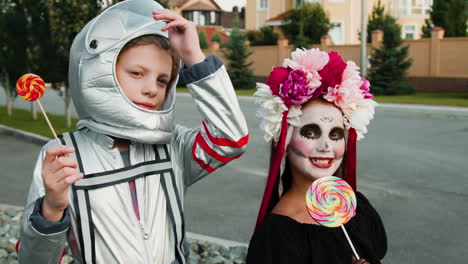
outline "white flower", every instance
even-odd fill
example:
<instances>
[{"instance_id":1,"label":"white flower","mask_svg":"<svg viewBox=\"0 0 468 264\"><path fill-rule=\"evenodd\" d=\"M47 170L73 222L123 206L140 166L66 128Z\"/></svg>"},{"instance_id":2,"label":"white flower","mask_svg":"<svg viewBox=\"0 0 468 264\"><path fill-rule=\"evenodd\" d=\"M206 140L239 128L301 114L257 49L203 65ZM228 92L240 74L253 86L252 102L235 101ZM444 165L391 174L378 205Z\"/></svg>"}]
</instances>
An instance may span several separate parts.
<instances>
[{"instance_id":1,"label":"white flower","mask_svg":"<svg viewBox=\"0 0 468 264\"><path fill-rule=\"evenodd\" d=\"M350 126L356 130L358 137L357 139L359 140L364 138L364 134L367 133L367 126L374 116L375 108L377 104L374 100L370 99L363 99L360 103L356 104L355 110L348 114L349 122Z\"/></svg>"},{"instance_id":2,"label":"white flower","mask_svg":"<svg viewBox=\"0 0 468 264\"><path fill-rule=\"evenodd\" d=\"M298 127L300 126L300 117L302 114L301 105L292 105L289 110L287 117L288 119L288 123L293 126Z\"/></svg>"},{"instance_id":3,"label":"white flower","mask_svg":"<svg viewBox=\"0 0 468 264\"><path fill-rule=\"evenodd\" d=\"M260 104L261 104L266 101L274 99L273 98L272 92L269 86L263 83L256 83L257 87L257 91L255 92L253 96L257 98L256 99L255 103Z\"/></svg>"},{"instance_id":4,"label":"white flower","mask_svg":"<svg viewBox=\"0 0 468 264\"><path fill-rule=\"evenodd\" d=\"M270 141L271 139L278 140L280 132L283 113L288 110L282 99L278 96L273 96L269 86L265 84L261 83L257 83L257 90L253 96L257 97L256 103L261 105L260 106L255 115L261 119L260 125L261 129L265 131L265 135L264 137L266 141Z\"/></svg>"}]
</instances>

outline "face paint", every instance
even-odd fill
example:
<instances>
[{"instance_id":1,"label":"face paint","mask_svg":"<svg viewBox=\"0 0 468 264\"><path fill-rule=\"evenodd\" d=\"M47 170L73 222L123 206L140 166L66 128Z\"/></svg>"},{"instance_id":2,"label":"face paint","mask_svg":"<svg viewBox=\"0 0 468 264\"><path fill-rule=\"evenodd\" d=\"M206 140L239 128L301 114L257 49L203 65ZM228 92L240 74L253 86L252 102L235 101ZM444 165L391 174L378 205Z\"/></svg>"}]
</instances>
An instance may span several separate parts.
<instances>
[{"instance_id":1,"label":"face paint","mask_svg":"<svg viewBox=\"0 0 468 264\"><path fill-rule=\"evenodd\" d=\"M332 176L340 166L345 152L345 131L342 114L339 109L330 104L325 104L317 101L305 105L302 109L303 113L301 117L301 126L293 129L292 136L287 151L287 157L292 170L307 178L316 179L326 176Z\"/></svg>"}]
</instances>

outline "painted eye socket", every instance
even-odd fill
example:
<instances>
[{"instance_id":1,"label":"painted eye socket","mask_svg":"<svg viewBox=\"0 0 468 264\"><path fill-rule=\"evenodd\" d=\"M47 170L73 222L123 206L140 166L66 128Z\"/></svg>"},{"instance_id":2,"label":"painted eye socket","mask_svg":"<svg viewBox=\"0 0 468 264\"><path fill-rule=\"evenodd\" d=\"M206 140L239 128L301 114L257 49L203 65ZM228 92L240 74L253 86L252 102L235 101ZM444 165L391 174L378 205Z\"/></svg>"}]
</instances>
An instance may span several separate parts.
<instances>
[{"instance_id":1,"label":"painted eye socket","mask_svg":"<svg viewBox=\"0 0 468 264\"><path fill-rule=\"evenodd\" d=\"M300 131L300 135L306 138L311 139L316 139L320 137L321 135L321 130L319 126L315 124L309 124L311 125L306 125L302 127Z\"/></svg>"},{"instance_id":2,"label":"painted eye socket","mask_svg":"<svg viewBox=\"0 0 468 264\"><path fill-rule=\"evenodd\" d=\"M342 128L336 127L331 130L329 135L330 139L337 141L343 139L344 137L344 130Z\"/></svg>"}]
</instances>

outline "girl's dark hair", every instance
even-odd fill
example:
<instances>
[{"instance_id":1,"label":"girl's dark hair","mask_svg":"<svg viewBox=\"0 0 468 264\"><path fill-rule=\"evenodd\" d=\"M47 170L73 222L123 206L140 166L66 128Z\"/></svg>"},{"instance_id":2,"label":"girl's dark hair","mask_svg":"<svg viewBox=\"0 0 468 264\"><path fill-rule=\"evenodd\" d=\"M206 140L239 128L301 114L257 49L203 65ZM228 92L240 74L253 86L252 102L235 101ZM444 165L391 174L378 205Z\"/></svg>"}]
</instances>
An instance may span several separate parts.
<instances>
[{"instance_id":1,"label":"girl's dark hair","mask_svg":"<svg viewBox=\"0 0 468 264\"><path fill-rule=\"evenodd\" d=\"M152 34L149 35L143 35L139 37L133 39L128 42L122 49L119 54L119 56L129 49L139 45L154 45L159 48L168 52L172 60L171 74L168 86L169 88L177 75L180 65L180 61L178 57L175 52L170 45L169 39L160 35ZM167 88L166 95L167 95L168 90Z\"/></svg>"}]
</instances>

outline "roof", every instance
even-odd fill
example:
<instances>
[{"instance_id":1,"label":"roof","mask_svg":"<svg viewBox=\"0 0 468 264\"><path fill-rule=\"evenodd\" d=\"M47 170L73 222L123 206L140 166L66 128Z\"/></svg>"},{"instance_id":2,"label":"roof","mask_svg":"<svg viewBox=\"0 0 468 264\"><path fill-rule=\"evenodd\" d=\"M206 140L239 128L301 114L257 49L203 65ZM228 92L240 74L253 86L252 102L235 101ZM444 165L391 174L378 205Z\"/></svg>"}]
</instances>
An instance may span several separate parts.
<instances>
[{"instance_id":1,"label":"roof","mask_svg":"<svg viewBox=\"0 0 468 264\"><path fill-rule=\"evenodd\" d=\"M218 11L218 12L222 11L219 7L217 8L210 5L206 3L199 1L181 10L183 11Z\"/></svg>"},{"instance_id":2,"label":"roof","mask_svg":"<svg viewBox=\"0 0 468 264\"><path fill-rule=\"evenodd\" d=\"M210 0L215 6L216 9L215 9L207 4L202 2L203 1L198 0L193 4L188 7L183 9L182 11L187 10L206 10L204 9L186 9L188 8L192 8L192 6L194 6L198 4L202 4L203 5L208 6L212 9L209 9L209 11L214 10L222 11L222 9L217 3L215 0ZM170 0L172 8L179 8L188 2L190 2L190 0Z\"/></svg>"},{"instance_id":3,"label":"roof","mask_svg":"<svg viewBox=\"0 0 468 264\"><path fill-rule=\"evenodd\" d=\"M285 18L284 17L285 13L282 13L278 15L267 20L266 21L266 22L281 21Z\"/></svg>"},{"instance_id":4,"label":"roof","mask_svg":"<svg viewBox=\"0 0 468 264\"><path fill-rule=\"evenodd\" d=\"M264 25L267 26L281 26L289 23L289 21L285 21L284 19L286 14L292 10L290 10L276 16L269 19L265 21Z\"/></svg>"},{"instance_id":5,"label":"roof","mask_svg":"<svg viewBox=\"0 0 468 264\"><path fill-rule=\"evenodd\" d=\"M220 36L223 42L224 42L228 39L228 35L222 31L221 31L214 27L203 27L197 26L197 32L200 32L200 30L203 30L205 33L207 37L208 44L210 45L212 36L216 33Z\"/></svg>"}]
</instances>

